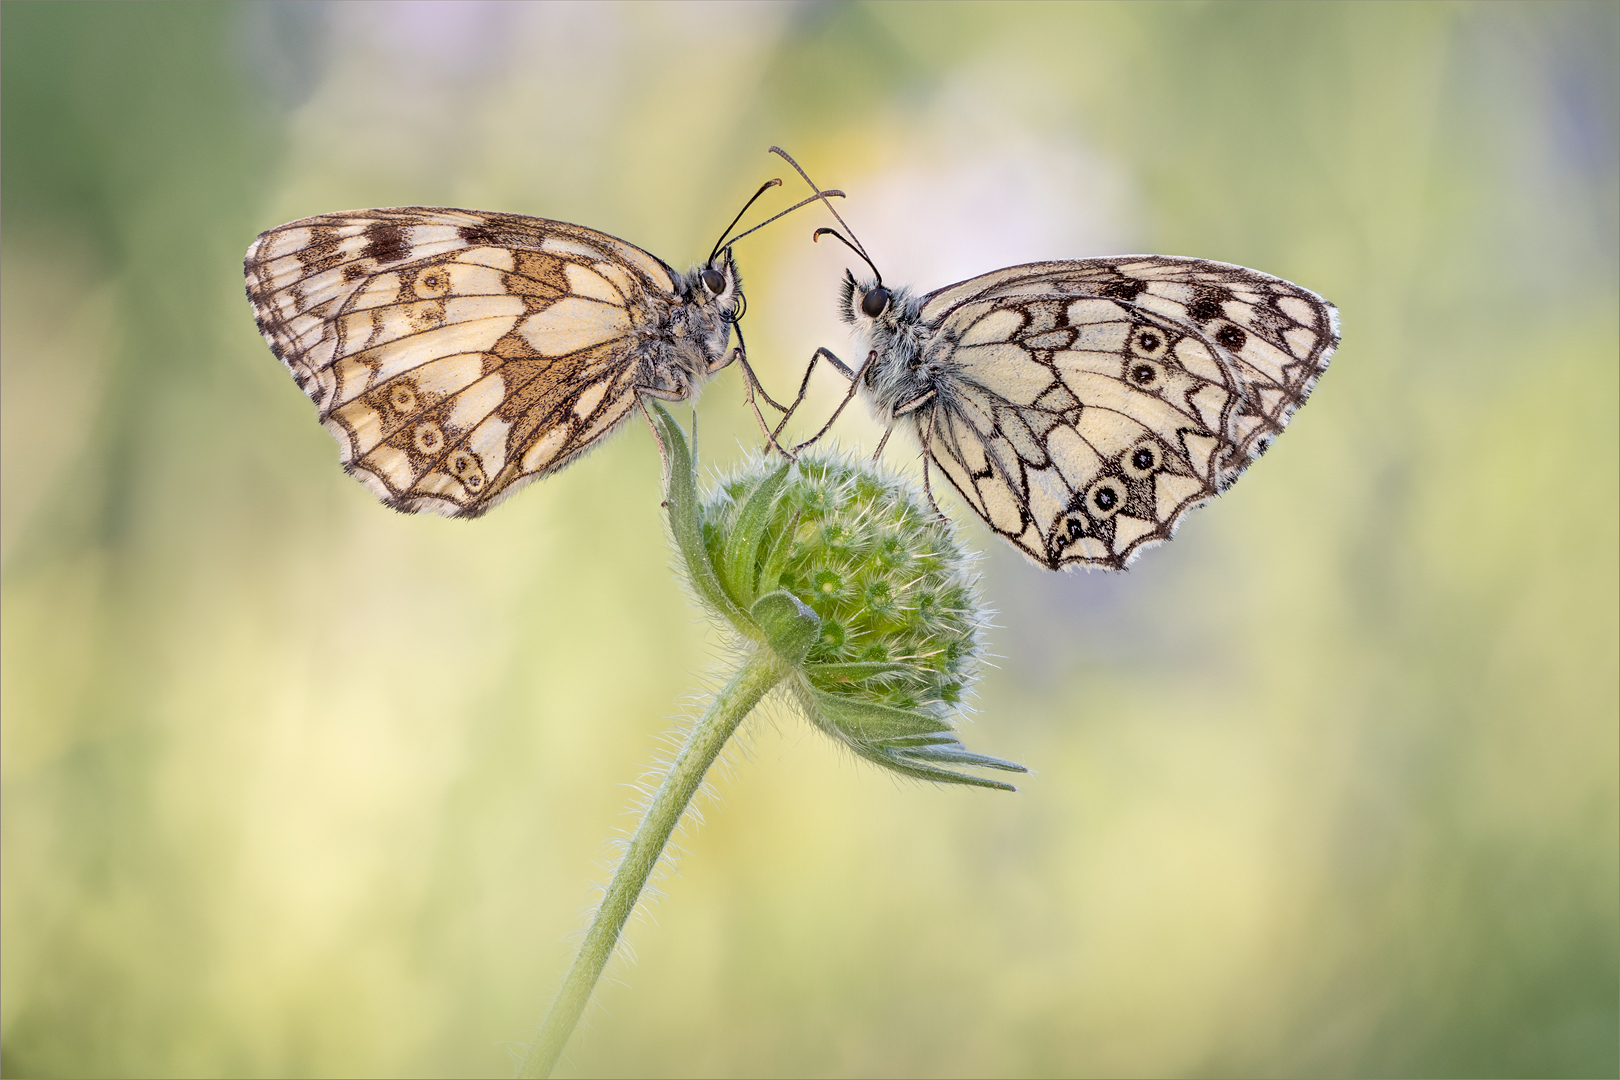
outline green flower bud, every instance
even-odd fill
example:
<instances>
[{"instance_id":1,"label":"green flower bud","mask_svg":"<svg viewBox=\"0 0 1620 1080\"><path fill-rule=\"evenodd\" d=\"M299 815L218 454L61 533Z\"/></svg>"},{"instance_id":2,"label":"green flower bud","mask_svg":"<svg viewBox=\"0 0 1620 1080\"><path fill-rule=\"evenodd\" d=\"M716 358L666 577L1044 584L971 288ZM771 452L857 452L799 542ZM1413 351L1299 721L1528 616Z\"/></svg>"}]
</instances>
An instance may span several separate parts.
<instances>
[{"instance_id":1,"label":"green flower bud","mask_svg":"<svg viewBox=\"0 0 1620 1080\"><path fill-rule=\"evenodd\" d=\"M956 543L950 524L924 507L906 483L856 459L811 450L794 462L760 458L742 467L704 501L697 496L694 460L677 423L656 405L653 410L667 456L670 524L693 590L714 615L752 646L773 649L792 669L785 683L812 723L862 757L900 773L924 779L1013 790L1010 785L947 769L949 765L1025 772L1023 766L967 751L953 729L966 692L976 678L985 616L970 572L972 557Z\"/></svg>"}]
</instances>

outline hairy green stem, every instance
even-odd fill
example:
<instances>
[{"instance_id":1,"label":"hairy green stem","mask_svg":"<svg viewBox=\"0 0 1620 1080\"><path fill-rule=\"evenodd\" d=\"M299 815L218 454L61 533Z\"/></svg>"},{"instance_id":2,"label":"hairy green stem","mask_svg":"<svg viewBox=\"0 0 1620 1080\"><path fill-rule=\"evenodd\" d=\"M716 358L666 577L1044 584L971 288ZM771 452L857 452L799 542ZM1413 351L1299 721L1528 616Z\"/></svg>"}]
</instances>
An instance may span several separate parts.
<instances>
[{"instance_id":1,"label":"hairy green stem","mask_svg":"<svg viewBox=\"0 0 1620 1080\"><path fill-rule=\"evenodd\" d=\"M549 1077L578 1022L632 911L679 820L708 771L731 736L756 704L791 671L790 667L768 647L754 648L694 727L651 800L592 920L580 949L519 1070L520 1077Z\"/></svg>"}]
</instances>

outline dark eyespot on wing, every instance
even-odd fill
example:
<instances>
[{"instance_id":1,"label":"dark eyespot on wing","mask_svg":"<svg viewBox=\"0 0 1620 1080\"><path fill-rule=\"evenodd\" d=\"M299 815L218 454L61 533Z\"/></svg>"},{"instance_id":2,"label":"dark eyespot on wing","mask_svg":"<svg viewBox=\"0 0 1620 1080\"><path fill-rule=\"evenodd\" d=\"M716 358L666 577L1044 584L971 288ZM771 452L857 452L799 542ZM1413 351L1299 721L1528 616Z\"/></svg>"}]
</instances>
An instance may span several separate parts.
<instances>
[{"instance_id":1,"label":"dark eyespot on wing","mask_svg":"<svg viewBox=\"0 0 1620 1080\"><path fill-rule=\"evenodd\" d=\"M1247 342L1247 335L1241 328L1229 323L1222 327L1216 334L1216 339L1221 345L1234 352L1241 350Z\"/></svg>"}]
</instances>

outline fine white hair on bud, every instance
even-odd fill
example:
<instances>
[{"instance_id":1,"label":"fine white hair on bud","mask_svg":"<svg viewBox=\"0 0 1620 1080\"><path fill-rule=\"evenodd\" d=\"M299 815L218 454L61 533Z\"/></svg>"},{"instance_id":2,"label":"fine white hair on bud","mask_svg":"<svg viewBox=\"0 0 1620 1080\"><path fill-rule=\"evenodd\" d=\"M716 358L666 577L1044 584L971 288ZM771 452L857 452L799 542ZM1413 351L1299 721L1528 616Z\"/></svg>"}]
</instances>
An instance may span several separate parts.
<instances>
[{"instance_id":1,"label":"fine white hair on bud","mask_svg":"<svg viewBox=\"0 0 1620 1080\"><path fill-rule=\"evenodd\" d=\"M972 571L973 557L956 540L949 522L928 510L906 481L855 458L812 449L795 461L758 457L736 470L705 500L696 495L695 465L678 426L659 409L658 426L670 458L669 519L693 590L722 625L753 647L770 648L792 667L785 683L811 723L866 760L919 779L1012 790L1007 784L955 770L963 766L1025 773L1023 766L967 751L954 730L965 694L977 676L986 616Z\"/></svg>"}]
</instances>

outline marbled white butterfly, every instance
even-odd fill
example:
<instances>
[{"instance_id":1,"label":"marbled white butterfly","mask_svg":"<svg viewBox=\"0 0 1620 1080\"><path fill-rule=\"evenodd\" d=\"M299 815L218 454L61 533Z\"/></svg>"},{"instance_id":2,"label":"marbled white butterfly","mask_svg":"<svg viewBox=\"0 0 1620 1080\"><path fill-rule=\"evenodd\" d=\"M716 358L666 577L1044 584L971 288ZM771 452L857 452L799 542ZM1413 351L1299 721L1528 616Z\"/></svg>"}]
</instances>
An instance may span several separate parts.
<instances>
[{"instance_id":1,"label":"marbled white butterfly","mask_svg":"<svg viewBox=\"0 0 1620 1080\"><path fill-rule=\"evenodd\" d=\"M705 263L683 274L634 245L590 228L534 217L437 207L401 207L316 215L269 230L254 240L245 257L246 287L261 333L318 409L320 420L338 440L343 466L386 504L401 511L476 518L531 480L553 473L594 447L627 418L643 395L674 401L690 399L706 378L740 358L752 394L757 385L742 345L727 350L745 301L731 250L730 225Z\"/></svg>"},{"instance_id":2,"label":"marbled white butterfly","mask_svg":"<svg viewBox=\"0 0 1620 1080\"><path fill-rule=\"evenodd\" d=\"M1142 549L1170 538L1185 512L1224 491L1269 445L1310 393L1339 342L1338 313L1332 304L1307 289L1251 269L1202 259L1143 255L1036 263L1002 269L923 295L886 286L858 240L821 228L844 242L871 267L874 278L860 281L847 271L839 310L869 351L857 371L823 348L814 355L833 364L889 426L905 421L923 448L925 486L930 464L937 467L989 527L1048 570L1079 566L1123 569Z\"/></svg>"}]
</instances>

